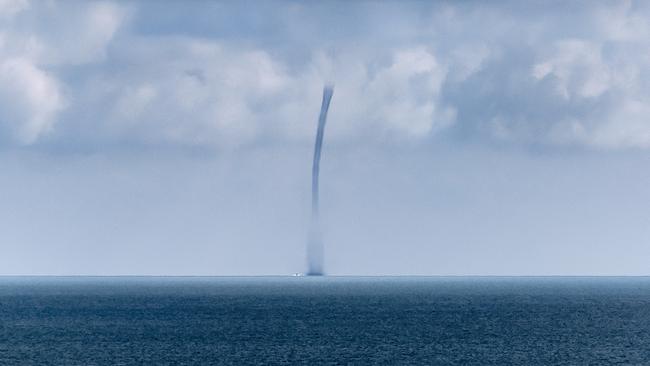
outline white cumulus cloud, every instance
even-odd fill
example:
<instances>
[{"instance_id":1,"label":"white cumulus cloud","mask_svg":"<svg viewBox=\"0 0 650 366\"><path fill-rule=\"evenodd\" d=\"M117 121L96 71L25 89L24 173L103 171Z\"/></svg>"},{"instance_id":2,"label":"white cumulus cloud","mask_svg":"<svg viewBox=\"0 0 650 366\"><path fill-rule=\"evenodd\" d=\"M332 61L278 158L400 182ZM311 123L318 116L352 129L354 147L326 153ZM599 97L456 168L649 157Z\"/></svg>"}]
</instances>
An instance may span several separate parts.
<instances>
[{"instance_id":1,"label":"white cumulus cloud","mask_svg":"<svg viewBox=\"0 0 650 366\"><path fill-rule=\"evenodd\" d=\"M0 134L3 138L3 143L26 145L35 143L54 129L61 111L73 103L66 94L66 89L73 89L75 85L66 85L60 76L68 68L99 61L104 57L107 46L116 31L124 20L127 12L123 7L107 2L41 2L33 3L17 0L0 0L0 17L4 19L0 24Z\"/></svg>"},{"instance_id":2,"label":"white cumulus cloud","mask_svg":"<svg viewBox=\"0 0 650 366\"><path fill-rule=\"evenodd\" d=\"M37 140L41 135L51 129L53 124L56 113L64 107L64 103L57 80L25 59L10 59L0 62L0 108L2 112L0 118L4 131L10 133L9 137L22 144L30 144Z\"/></svg>"},{"instance_id":3,"label":"white cumulus cloud","mask_svg":"<svg viewBox=\"0 0 650 366\"><path fill-rule=\"evenodd\" d=\"M650 97L650 27L645 21L650 15L647 3L630 1L608 3L525 5L514 2L492 3L471 2L407 3L398 8L389 4L359 3L346 4L346 17L336 11L341 5L290 4L253 8L233 3L126 3L103 1L77 2L1 1L0 62L6 71L21 65L22 76L4 71L3 98L17 98L13 106L0 113L5 134L24 143L38 143L48 133L53 143L66 144L71 141L89 146L157 145L192 146L229 149L271 143L311 141L323 83L336 84L328 131L330 141L362 141L374 143L423 141L441 133L446 138L492 143L575 146L601 149L650 148L650 125L646 118ZM17 79L40 80L41 91L31 90Z\"/></svg>"}]
</instances>

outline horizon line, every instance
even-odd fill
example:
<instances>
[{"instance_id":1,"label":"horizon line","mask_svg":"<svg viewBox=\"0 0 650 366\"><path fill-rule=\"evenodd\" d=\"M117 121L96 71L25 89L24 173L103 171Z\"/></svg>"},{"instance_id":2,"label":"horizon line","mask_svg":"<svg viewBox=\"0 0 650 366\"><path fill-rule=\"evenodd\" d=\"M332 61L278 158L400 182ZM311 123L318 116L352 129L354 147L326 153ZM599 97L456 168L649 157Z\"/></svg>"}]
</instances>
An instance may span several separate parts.
<instances>
[{"instance_id":1,"label":"horizon line","mask_svg":"<svg viewBox=\"0 0 650 366\"><path fill-rule=\"evenodd\" d=\"M297 276L293 274L253 275L157 275L135 274L97 275L79 274L69 275L47 274L0 274L0 278L21 277L65 277L72 278L76 277L95 278L112 278L116 277L133 278L147 278L151 277L164 278L246 278L285 277L324 278L347 278L351 277L358 278L384 278L407 277L436 278L631 278L650 277L650 274L638 275L565 275L561 274L543 275L479 275L475 274L467 275L411 275L407 274L397 275L348 275L350 274L336 275L308 276L306 275Z\"/></svg>"}]
</instances>

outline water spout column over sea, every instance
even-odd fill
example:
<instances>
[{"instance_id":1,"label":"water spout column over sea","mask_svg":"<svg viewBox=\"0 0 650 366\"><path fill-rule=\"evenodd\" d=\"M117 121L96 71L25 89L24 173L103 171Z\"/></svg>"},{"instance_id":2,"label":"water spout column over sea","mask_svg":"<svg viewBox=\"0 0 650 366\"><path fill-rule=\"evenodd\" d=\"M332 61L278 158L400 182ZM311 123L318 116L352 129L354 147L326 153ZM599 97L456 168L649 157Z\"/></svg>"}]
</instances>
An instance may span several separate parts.
<instances>
[{"instance_id":1,"label":"water spout column over sea","mask_svg":"<svg viewBox=\"0 0 650 366\"><path fill-rule=\"evenodd\" d=\"M319 220L319 176L321 153L328 110L333 93L333 86L325 86L323 90L323 96L316 137L314 151L312 171L312 215L307 246L308 275L314 275L316 276L324 274L324 248Z\"/></svg>"}]
</instances>

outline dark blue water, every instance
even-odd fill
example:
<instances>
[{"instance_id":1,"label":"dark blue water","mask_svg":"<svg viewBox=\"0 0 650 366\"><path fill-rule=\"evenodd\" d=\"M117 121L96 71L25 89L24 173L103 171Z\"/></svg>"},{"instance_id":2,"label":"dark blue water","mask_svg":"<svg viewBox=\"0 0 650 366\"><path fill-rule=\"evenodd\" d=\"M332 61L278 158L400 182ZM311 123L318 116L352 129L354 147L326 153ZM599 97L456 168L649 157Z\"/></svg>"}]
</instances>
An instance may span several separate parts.
<instances>
[{"instance_id":1,"label":"dark blue water","mask_svg":"<svg viewBox=\"0 0 650 366\"><path fill-rule=\"evenodd\" d=\"M0 277L0 365L154 365L341 364L520 365L650 365L650 278L279 278L28 278Z\"/></svg>"}]
</instances>

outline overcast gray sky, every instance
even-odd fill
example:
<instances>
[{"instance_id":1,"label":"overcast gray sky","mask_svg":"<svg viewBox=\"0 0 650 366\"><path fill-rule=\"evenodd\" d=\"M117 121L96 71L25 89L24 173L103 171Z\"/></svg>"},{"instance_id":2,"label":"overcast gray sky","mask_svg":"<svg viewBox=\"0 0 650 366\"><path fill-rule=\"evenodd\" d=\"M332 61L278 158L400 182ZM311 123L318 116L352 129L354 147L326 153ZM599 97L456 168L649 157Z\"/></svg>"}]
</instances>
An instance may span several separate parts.
<instances>
[{"instance_id":1,"label":"overcast gray sky","mask_svg":"<svg viewBox=\"0 0 650 366\"><path fill-rule=\"evenodd\" d=\"M336 84L325 137L321 176L322 217L326 247L326 271L331 274L532 275L650 275L650 28L650 3L630 1L373 2L197 1L100 2L0 0L0 274L120 274L227 275L284 274L304 271L309 204L311 154L323 83Z\"/></svg>"}]
</instances>

